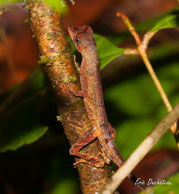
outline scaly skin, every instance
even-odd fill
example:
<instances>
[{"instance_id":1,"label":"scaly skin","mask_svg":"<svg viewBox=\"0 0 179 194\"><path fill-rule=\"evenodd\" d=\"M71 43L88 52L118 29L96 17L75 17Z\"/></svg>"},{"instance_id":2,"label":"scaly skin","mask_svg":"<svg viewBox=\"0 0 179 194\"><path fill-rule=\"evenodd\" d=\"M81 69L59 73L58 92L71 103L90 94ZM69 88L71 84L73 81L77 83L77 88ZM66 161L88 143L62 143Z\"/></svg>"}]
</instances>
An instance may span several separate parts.
<instances>
[{"instance_id":1,"label":"scaly skin","mask_svg":"<svg viewBox=\"0 0 179 194\"><path fill-rule=\"evenodd\" d=\"M70 153L79 156L83 159L79 162L86 162L98 167L102 167L104 164L103 160L99 161L99 159L91 157L87 155L79 153L80 149L81 149L92 141L96 138L98 138L101 146L103 150L107 157L103 154L105 162L109 164L110 160L111 160L115 163L120 167L123 162L121 157L114 142L114 137L115 130L111 126L108 121L104 105L103 95L101 82L100 78L99 67L99 63L97 54L96 45L95 41L93 37L93 32L90 27L85 25L85 26L78 27L70 26L68 29L70 35L76 47L82 56L82 62L80 67L81 68L77 67L80 72L81 91L77 92L74 92L75 95L84 97L84 102L87 113L92 129L85 134L83 138L74 144L70 150Z\"/></svg>"}]
</instances>

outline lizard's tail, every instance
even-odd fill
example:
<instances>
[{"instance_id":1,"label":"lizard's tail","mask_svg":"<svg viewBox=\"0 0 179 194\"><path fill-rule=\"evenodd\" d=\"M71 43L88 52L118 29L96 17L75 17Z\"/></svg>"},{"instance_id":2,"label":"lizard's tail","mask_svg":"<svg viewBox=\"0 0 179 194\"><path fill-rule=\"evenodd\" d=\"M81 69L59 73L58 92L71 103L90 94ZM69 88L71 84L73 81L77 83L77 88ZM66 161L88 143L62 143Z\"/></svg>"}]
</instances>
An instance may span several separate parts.
<instances>
[{"instance_id":1,"label":"lizard's tail","mask_svg":"<svg viewBox=\"0 0 179 194\"><path fill-rule=\"evenodd\" d=\"M104 150L105 147L109 148L105 150L104 151L110 159L111 160L120 168L123 165L124 161L121 156L113 140L112 141L104 142L108 144L108 146L102 146ZM133 173L130 173L128 176L129 179L142 191L145 189L143 185L136 184L138 179Z\"/></svg>"}]
</instances>

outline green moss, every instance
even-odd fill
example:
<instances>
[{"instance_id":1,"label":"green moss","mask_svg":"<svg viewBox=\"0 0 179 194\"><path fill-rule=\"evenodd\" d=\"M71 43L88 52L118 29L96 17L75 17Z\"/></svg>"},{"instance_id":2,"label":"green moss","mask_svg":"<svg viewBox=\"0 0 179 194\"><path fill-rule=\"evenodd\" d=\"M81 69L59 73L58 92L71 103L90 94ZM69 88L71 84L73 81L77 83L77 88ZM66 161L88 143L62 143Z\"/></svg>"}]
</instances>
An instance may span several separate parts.
<instances>
[{"instance_id":1,"label":"green moss","mask_svg":"<svg viewBox=\"0 0 179 194\"><path fill-rule=\"evenodd\" d=\"M62 119L60 115L58 115L56 116L57 120L57 121L61 121Z\"/></svg>"},{"instance_id":2,"label":"green moss","mask_svg":"<svg viewBox=\"0 0 179 194\"><path fill-rule=\"evenodd\" d=\"M27 17L28 18L24 19L24 23L28 23L29 22L29 18Z\"/></svg>"},{"instance_id":3,"label":"green moss","mask_svg":"<svg viewBox=\"0 0 179 194\"><path fill-rule=\"evenodd\" d=\"M54 57L46 57L45 55L41 55L43 56L40 56L40 61L39 59L38 64L46 64L47 66L51 66L56 60L56 58Z\"/></svg>"},{"instance_id":4,"label":"green moss","mask_svg":"<svg viewBox=\"0 0 179 194\"><path fill-rule=\"evenodd\" d=\"M46 36L47 40L49 40L53 38L53 34L51 33L47 33Z\"/></svg>"},{"instance_id":5,"label":"green moss","mask_svg":"<svg viewBox=\"0 0 179 194\"><path fill-rule=\"evenodd\" d=\"M68 83L69 82L69 78L67 77L66 76L63 80L64 83Z\"/></svg>"},{"instance_id":6,"label":"green moss","mask_svg":"<svg viewBox=\"0 0 179 194\"><path fill-rule=\"evenodd\" d=\"M77 77L75 76L70 76L70 81L72 82L76 82L77 81Z\"/></svg>"},{"instance_id":7,"label":"green moss","mask_svg":"<svg viewBox=\"0 0 179 194\"><path fill-rule=\"evenodd\" d=\"M60 36L64 33L60 31L56 31L56 35L59 36Z\"/></svg>"}]
</instances>

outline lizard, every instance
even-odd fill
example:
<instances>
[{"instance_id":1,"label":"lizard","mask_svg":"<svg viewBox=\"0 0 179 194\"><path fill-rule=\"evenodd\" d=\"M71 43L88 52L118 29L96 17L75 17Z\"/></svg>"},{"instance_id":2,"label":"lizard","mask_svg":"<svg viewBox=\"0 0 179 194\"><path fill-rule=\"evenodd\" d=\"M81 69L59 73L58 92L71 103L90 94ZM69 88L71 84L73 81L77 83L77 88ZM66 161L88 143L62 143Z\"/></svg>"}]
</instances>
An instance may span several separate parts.
<instances>
[{"instance_id":1,"label":"lizard","mask_svg":"<svg viewBox=\"0 0 179 194\"><path fill-rule=\"evenodd\" d=\"M72 25L68 27L68 31L71 38L77 49L82 56L81 66L79 67L75 60L74 61L76 67L80 74L80 78L81 90L77 91L70 91L72 95L83 97L85 107L89 121L91 126L90 130L84 133L83 137L71 146L70 150L70 154L80 157L80 160L73 165L75 165L82 162L90 164L96 167L104 167L105 163L109 164L111 160L119 167L123 164L123 160L116 146L114 141L115 135L115 130L108 121L106 113L104 104L102 86L100 78L100 74L99 63L96 45L93 35L93 31L91 27L87 25L76 27ZM101 147L103 160L86 154L79 151L91 142L97 138L98 139ZM131 172L128 176L134 183L137 179Z\"/></svg>"}]
</instances>

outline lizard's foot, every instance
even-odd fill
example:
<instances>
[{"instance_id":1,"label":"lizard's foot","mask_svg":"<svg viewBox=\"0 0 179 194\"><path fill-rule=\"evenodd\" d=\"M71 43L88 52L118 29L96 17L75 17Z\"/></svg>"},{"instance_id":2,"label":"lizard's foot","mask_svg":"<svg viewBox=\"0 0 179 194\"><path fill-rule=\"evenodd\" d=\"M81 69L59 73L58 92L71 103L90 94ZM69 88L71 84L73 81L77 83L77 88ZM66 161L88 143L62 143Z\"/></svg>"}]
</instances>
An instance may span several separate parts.
<instances>
[{"instance_id":1,"label":"lizard's foot","mask_svg":"<svg viewBox=\"0 0 179 194\"><path fill-rule=\"evenodd\" d=\"M96 167L96 168L100 168L104 167L105 163L104 161L96 158L92 158L88 160L82 159L82 158L78 160L80 161L78 161L73 164L76 169L76 166L81 163L84 163L89 164Z\"/></svg>"}]
</instances>

